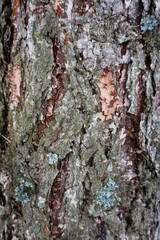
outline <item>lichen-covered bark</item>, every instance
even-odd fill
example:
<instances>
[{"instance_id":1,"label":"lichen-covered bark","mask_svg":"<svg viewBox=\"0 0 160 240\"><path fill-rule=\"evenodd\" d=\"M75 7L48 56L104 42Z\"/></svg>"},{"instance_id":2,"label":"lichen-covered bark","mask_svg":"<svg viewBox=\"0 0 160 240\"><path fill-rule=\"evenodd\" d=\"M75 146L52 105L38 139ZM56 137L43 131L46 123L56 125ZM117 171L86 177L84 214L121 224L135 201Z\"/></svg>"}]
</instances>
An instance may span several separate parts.
<instances>
[{"instance_id":1,"label":"lichen-covered bark","mask_svg":"<svg viewBox=\"0 0 160 240\"><path fill-rule=\"evenodd\" d=\"M159 184L160 130L160 63L159 16L160 6L158 0L151 1L83 0L21 0L1 0L0 5L1 18L0 51L0 153L0 238L6 240L14 239L36 240L40 239L87 240L146 240L150 239L158 240L160 236L160 228L159 224L160 214L159 204L160 196Z\"/></svg>"}]
</instances>

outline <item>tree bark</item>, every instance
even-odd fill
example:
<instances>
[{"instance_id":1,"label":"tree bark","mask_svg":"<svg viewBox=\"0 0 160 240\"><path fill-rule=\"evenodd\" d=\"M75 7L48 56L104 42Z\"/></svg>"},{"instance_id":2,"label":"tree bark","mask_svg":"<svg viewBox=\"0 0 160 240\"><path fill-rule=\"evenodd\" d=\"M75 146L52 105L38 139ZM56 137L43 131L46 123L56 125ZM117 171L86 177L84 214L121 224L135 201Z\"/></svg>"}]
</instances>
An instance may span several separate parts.
<instances>
[{"instance_id":1,"label":"tree bark","mask_svg":"<svg viewBox=\"0 0 160 240\"><path fill-rule=\"evenodd\" d=\"M99 0L1 0L0 5L1 18L0 25L1 32L0 37L0 150L1 154L0 163L0 240L22 239L29 240L35 239L86 240L160 240L160 228L159 224L160 214L159 201L160 197L159 180L160 136L160 59L159 16L160 6L158 0L139 0L135 1Z\"/></svg>"}]
</instances>

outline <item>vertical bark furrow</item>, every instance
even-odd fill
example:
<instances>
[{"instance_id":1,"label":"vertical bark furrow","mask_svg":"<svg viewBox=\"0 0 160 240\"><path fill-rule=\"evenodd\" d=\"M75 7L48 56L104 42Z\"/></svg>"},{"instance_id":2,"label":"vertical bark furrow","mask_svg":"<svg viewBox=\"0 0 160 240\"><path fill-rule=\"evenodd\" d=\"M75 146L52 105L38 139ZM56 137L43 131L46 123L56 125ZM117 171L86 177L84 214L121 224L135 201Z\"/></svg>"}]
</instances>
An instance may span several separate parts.
<instances>
[{"instance_id":1,"label":"vertical bark furrow","mask_svg":"<svg viewBox=\"0 0 160 240\"><path fill-rule=\"evenodd\" d=\"M61 46L57 45L57 43L53 41L53 54L54 60L53 71L52 69L53 76L51 80L52 96L52 97L48 99L43 101L43 120L39 123L37 132L38 142L39 142L42 137L44 133L45 128L47 128L48 124L53 120L54 110L58 104L59 101L63 98L64 90L64 82L66 77L65 60L64 55L61 49Z\"/></svg>"},{"instance_id":2,"label":"vertical bark furrow","mask_svg":"<svg viewBox=\"0 0 160 240\"><path fill-rule=\"evenodd\" d=\"M51 239L56 239L60 238L63 232L64 222L64 214L62 208L63 197L64 195L66 183L67 176L68 172L67 167L68 163L68 157L65 158L67 159L60 160L57 164L58 173L54 179L51 190L49 199L50 215L50 226L51 236L50 234Z\"/></svg>"}]
</instances>

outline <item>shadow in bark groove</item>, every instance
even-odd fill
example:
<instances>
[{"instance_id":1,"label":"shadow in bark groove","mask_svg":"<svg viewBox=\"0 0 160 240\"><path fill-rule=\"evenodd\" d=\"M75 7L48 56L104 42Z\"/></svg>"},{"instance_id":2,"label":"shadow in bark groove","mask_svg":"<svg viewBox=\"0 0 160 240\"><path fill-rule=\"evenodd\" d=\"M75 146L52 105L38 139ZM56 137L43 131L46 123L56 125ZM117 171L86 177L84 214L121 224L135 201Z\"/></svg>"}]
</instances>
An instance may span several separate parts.
<instances>
[{"instance_id":1,"label":"shadow in bark groove","mask_svg":"<svg viewBox=\"0 0 160 240\"><path fill-rule=\"evenodd\" d=\"M43 120L38 124L37 133L37 138L36 143L38 144L44 133L44 132L48 125L53 119L54 110L56 107L59 101L63 98L64 93L64 89L65 71L66 71L65 64L65 58L61 47L59 43L57 43L55 39L53 40L52 41L52 45L54 61L53 70L53 76L51 80L52 92L52 97L49 99L43 101Z\"/></svg>"},{"instance_id":2,"label":"shadow in bark groove","mask_svg":"<svg viewBox=\"0 0 160 240\"><path fill-rule=\"evenodd\" d=\"M53 183L52 186L49 198L50 217L50 229L51 233L50 238L53 239L59 239L63 232L62 227L61 229L59 225L61 221L62 224L63 212L62 208L63 194L64 196L66 182L68 171L67 172L68 167L69 155L67 155L65 159L61 160L57 163L57 168L59 171L55 178Z\"/></svg>"}]
</instances>

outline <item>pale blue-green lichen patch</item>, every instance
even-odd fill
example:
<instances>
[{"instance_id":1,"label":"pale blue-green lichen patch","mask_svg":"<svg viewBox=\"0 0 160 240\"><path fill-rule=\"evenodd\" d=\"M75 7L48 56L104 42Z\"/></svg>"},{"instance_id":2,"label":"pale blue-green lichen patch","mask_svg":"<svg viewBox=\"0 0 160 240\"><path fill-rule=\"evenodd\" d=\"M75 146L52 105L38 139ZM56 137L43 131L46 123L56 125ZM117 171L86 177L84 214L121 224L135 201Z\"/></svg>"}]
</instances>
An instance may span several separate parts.
<instances>
[{"instance_id":1,"label":"pale blue-green lichen patch","mask_svg":"<svg viewBox=\"0 0 160 240\"><path fill-rule=\"evenodd\" d=\"M30 197L30 190L34 187L33 183L32 183L29 181L24 180L26 179L20 178L17 180L19 181L19 185L15 188L14 192L16 200L22 203L22 204L26 204L29 203L31 198Z\"/></svg>"},{"instance_id":2,"label":"pale blue-green lichen patch","mask_svg":"<svg viewBox=\"0 0 160 240\"><path fill-rule=\"evenodd\" d=\"M39 208L44 208L45 207L46 199L43 197L39 196L38 199L38 203L37 204Z\"/></svg>"},{"instance_id":3,"label":"pale blue-green lichen patch","mask_svg":"<svg viewBox=\"0 0 160 240\"><path fill-rule=\"evenodd\" d=\"M49 164L52 165L56 164L58 161L58 155L55 153L48 153L48 155L47 155L49 159Z\"/></svg>"},{"instance_id":4,"label":"pale blue-green lichen patch","mask_svg":"<svg viewBox=\"0 0 160 240\"><path fill-rule=\"evenodd\" d=\"M120 198L117 193L118 186L110 177L107 182L97 193L96 199L95 199L94 203L99 206L102 207L104 207L106 209L113 207L120 201Z\"/></svg>"},{"instance_id":5,"label":"pale blue-green lichen patch","mask_svg":"<svg viewBox=\"0 0 160 240\"><path fill-rule=\"evenodd\" d=\"M147 15L146 17L142 18L141 23L141 29L143 34L144 32L153 30L157 25L158 27L158 23L156 19L153 15Z\"/></svg>"}]
</instances>

